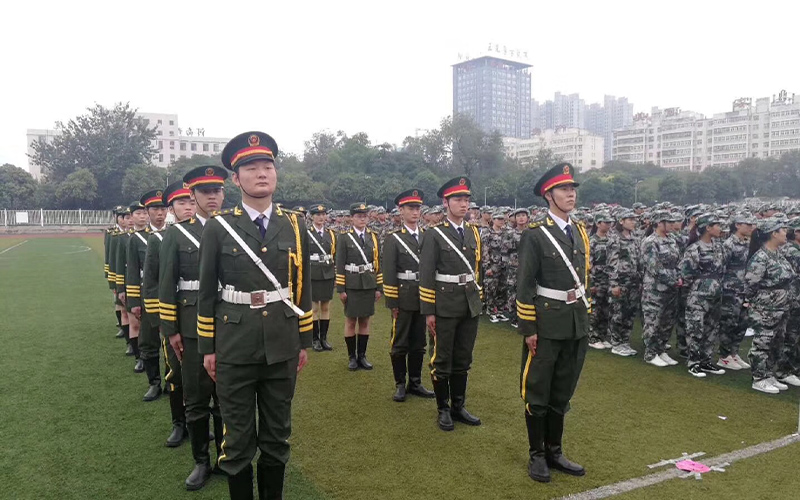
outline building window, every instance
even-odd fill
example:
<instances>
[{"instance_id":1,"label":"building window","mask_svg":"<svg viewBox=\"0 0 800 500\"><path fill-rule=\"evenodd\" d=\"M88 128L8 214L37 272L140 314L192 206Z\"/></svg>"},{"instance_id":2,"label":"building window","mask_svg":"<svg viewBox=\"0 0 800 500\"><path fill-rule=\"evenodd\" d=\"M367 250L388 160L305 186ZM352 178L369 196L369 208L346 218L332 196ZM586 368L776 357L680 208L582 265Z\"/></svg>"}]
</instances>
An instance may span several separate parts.
<instances>
[{"instance_id":1,"label":"building window","mask_svg":"<svg viewBox=\"0 0 800 500\"><path fill-rule=\"evenodd\" d=\"M169 132L169 136L174 136L174 131L170 130Z\"/></svg>"},{"instance_id":2,"label":"building window","mask_svg":"<svg viewBox=\"0 0 800 500\"><path fill-rule=\"evenodd\" d=\"M203 146L203 150L204 152L208 152L209 150L209 145L208 143L204 143Z\"/></svg>"},{"instance_id":3,"label":"building window","mask_svg":"<svg viewBox=\"0 0 800 500\"><path fill-rule=\"evenodd\" d=\"M157 124L160 125L162 124L162 120L158 119L160 120L157 120Z\"/></svg>"},{"instance_id":4,"label":"building window","mask_svg":"<svg viewBox=\"0 0 800 500\"><path fill-rule=\"evenodd\" d=\"M159 154L158 157L159 164L160 163L164 162L163 161L163 154Z\"/></svg>"},{"instance_id":5,"label":"building window","mask_svg":"<svg viewBox=\"0 0 800 500\"><path fill-rule=\"evenodd\" d=\"M215 143L213 146L213 150L214 152L218 152L219 150L219 144Z\"/></svg>"},{"instance_id":6,"label":"building window","mask_svg":"<svg viewBox=\"0 0 800 500\"><path fill-rule=\"evenodd\" d=\"M182 151L186 151L186 144L185 142L181 142L180 145L180 150Z\"/></svg>"},{"instance_id":7,"label":"building window","mask_svg":"<svg viewBox=\"0 0 800 500\"><path fill-rule=\"evenodd\" d=\"M173 154L170 155L170 160L173 161L175 160L175 155Z\"/></svg>"},{"instance_id":8,"label":"building window","mask_svg":"<svg viewBox=\"0 0 800 500\"><path fill-rule=\"evenodd\" d=\"M174 150L175 148L175 143L174 141L170 141L170 149Z\"/></svg>"},{"instance_id":9,"label":"building window","mask_svg":"<svg viewBox=\"0 0 800 500\"><path fill-rule=\"evenodd\" d=\"M197 149L197 145L196 143L192 143L191 146L191 151L196 151Z\"/></svg>"},{"instance_id":10,"label":"building window","mask_svg":"<svg viewBox=\"0 0 800 500\"><path fill-rule=\"evenodd\" d=\"M158 141L158 149L163 149L163 141Z\"/></svg>"},{"instance_id":11,"label":"building window","mask_svg":"<svg viewBox=\"0 0 800 500\"><path fill-rule=\"evenodd\" d=\"M170 126L174 126L174 121L172 120L170 120L169 123Z\"/></svg>"}]
</instances>

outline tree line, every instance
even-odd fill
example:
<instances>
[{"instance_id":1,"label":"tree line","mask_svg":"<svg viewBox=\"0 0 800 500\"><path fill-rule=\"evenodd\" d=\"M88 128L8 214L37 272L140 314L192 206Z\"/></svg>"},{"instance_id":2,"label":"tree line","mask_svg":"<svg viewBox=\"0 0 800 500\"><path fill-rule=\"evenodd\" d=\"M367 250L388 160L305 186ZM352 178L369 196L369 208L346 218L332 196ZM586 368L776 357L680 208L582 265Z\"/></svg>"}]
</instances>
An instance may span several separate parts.
<instances>
[{"instance_id":1,"label":"tree line","mask_svg":"<svg viewBox=\"0 0 800 500\"><path fill-rule=\"evenodd\" d=\"M542 203L532 190L540 176L561 159L548 150L540 150L537 156L525 162L506 156L499 134L485 134L466 116L443 118L439 127L421 135L406 137L400 146L373 143L366 133L318 131L305 144L302 154L281 153L278 158L279 181L275 199L289 205L304 205L323 202L342 209L355 200L391 208L395 194L412 186L424 191L427 204L434 204L437 189L446 179L465 174L472 180L473 197L478 204L525 206ZM152 165L156 131L136 115L136 110L124 102L109 108L97 105L66 123L55 123L59 133L52 142L34 142L31 160L42 166L43 182L36 182L25 170L8 164L0 166L0 208L15 209L104 209L132 202L149 189L162 188L196 166L222 163L219 155L179 158L166 169ZM684 204L703 202L726 203L748 197L794 197L800 190L800 151L777 157L744 160L734 168L713 168L700 172L674 172L654 165L611 161L602 168L580 173L579 204L618 203L630 207L636 200L648 204L663 201ZM238 191L229 180L226 206L239 201Z\"/></svg>"}]
</instances>

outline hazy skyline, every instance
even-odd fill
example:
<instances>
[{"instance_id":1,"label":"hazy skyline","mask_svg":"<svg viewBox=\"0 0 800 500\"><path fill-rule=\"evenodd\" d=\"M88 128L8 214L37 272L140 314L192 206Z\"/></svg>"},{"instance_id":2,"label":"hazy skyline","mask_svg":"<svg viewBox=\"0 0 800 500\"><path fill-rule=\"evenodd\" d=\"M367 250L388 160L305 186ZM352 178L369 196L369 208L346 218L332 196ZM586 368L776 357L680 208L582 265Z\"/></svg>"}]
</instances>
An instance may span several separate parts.
<instances>
[{"instance_id":1,"label":"hazy skyline","mask_svg":"<svg viewBox=\"0 0 800 500\"><path fill-rule=\"evenodd\" d=\"M177 113L182 129L203 127L207 137L228 137L254 128L273 134L282 150L302 154L304 141L320 130L368 133L373 142L399 143L418 129L434 128L452 112L452 68L460 53L476 55L490 43L527 51L532 75L532 97L540 101L551 99L555 91L580 94L587 103L602 102L604 94L627 97L637 112L676 106L708 115L729 110L735 98L772 96L782 89L800 93L800 68L796 59L797 35L792 23L800 13L800 1L763 1L747 11L714 2L673 1L666 10L650 11L653 5L627 1L526 4L518 2L422 2L382 3L345 0L333 3L297 2L272 5L253 2L142 2L121 4L78 0L71 2L18 3L4 9L0 61L4 73L0 102L0 162L27 168L25 131L30 128L53 128L55 121L68 121L95 103L110 106L122 100L145 112Z\"/></svg>"}]
</instances>

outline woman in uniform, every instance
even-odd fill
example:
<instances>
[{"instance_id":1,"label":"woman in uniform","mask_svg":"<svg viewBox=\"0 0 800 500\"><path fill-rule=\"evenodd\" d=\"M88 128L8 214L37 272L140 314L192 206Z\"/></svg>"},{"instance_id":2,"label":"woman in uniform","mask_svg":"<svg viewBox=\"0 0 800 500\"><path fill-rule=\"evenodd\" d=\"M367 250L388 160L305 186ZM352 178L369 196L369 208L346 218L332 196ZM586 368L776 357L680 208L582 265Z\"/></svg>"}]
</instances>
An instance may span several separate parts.
<instances>
[{"instance_id":1,"label":"woman in uniform","mask_svg":"<svg viewBox=\"0 0 800 500\"><path fill-rule=\"evenodd\" d=\"M595 225L590 240L590 265L592 308L594 313L589 316L589 347L596 349L604 349L609 348L613 345L609 342L609 320L611 312L609 303L608 254L608 249L611 239L609 232L614 220L607 211L601 211L594 217Z\"/></svg>"},{"instance_id":2,"label":"woman in uniform","mask_svg":"<svg viewBox=\"0 0 800 500\"><path fill-rule=\"evenodd\" d=\"M640 303L641 277L641 256L639 242L633 234L636 224L637 217L631 210L622 210L617 215L616 235L609 240L607 263L608 272L609 302L611 308L610 327L611 335L612 353L621 356L632 356L637 354L630 346L630 339L634 321Z\"/></svg>"},{"instance_id":3,"label":"woman in uniform","mask_svg":"<svg viewBox=\"0 0 800 500\"><path fill-rule=\"evenodd\" d=\"M330 322L330 312L329 308L333 295L334 288L335 268L334 260L336 245L336 236L334 231L325 227L328 211L324 205L319 204L311 207L310 212L313 223L308 227L310 250L310 268L313 320L313 335L312 346L313 350L319 352L332 350L332 346L326 341Z\"/></svg>"}]
</instances>

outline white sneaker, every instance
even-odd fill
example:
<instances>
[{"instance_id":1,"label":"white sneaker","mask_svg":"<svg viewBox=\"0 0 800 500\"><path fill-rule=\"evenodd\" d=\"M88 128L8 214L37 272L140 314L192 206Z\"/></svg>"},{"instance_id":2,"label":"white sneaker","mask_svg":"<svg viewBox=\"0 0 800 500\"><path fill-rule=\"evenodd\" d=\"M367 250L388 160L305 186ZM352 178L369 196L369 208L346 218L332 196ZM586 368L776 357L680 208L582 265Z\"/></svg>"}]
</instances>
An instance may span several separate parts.
<instances>
[{"instance_id":1,"label":"white sneaker","mask_svg":"<svg viewBox=\"0 0 800 500\"><path fill-rule=\"evenodd\" d=\"M750 364L749 364L742 359L738 354L737 354L733 356L733 358L742 369L749 369L751 368Z\"/></svg>"},{"instance_id":2,"label":"white sneaker","mask_svg":"<svg viewBox=\"0 0 800 500\"><path fill-rule=\"evenodd\" d=\"M605 349L605 345L601 342L596 342L594 343L587 344L590 345L588 346L594 349L601 350Z\"/></svg>"},{"instance_id":3,"label":"white sneaker","mask_svg":"<svg viewBox=\"0 0 800 500\"><path fill-rule=\"evenodd\" d=\"M625 345L621 344L612 348L612 353L620 356L627 357L633 356L637 353Z\"/></svg>"},{"instance_id":4,"label":"white sneaker","mask_svg":"<svg viewBox=\"0 0 800 500\"><path fill-rule=\"evenodd\" d=\"M762 392L770 394L778 394L780 391L774 386L770 383L768 379L757 381L752 383L752 389Z\"/></svg>"},{"instance_id":5,"label":"white sneaker","mask_svg":"<svg viewBox=\"0 0 800 500\"><path fill-rule=\"evenodd\" d=\"M781 391L788 390L788 385L782 383L777 381L778 380L773 377L771 377L765 380L769 383Z\"/></svg>"},{"instance_id":6,"label":"white sneaker","mask_svg":"<svg viewBox=\"0 0 800 500\"><path fill-rule=\"evenodd\" d=\"M790 376L779 379L782 383L797 387L800 387L800 378L795 375L790 375Z\"/></svg>"},{"instance_id":7,"label":"white sneaker","mask_svg":"<svg viewBox=\"0 0 800 500\"><path fill-rule=\"evenodd\" d=\"M751 328L749 328L746 330L745 337L750 337L754 336L755 333L753 329Z\"/></svg>"},{"instance_id":8,"label":"white sneaker","mask_svg":"<svg viewBox=\"0 0 800 500\"><path fill-rule=\"evenodd\" d=\"M742 369L743 367L740 366L733 356L729 356L724 358L720 358L717 362L716 365L722 368L737 371Z\"/></svg>"},{"instance_id":9,"label":"white sneaker","mask_svg":"<svg viewBox=\"0 0 800 500\"><path fill-rule=\"evenodd\" d=\"M665 367L670 365L659 356L655 356L650 360L646 360L646 364L647 363L657 367Z\"/></svg>"},{"instance_id":10,"label":"white sneaker","mask_svg":"<svg viewBox=\"0 0 800 500\"><path fill-rule=\"evenodd\" d=\"M490 322L495 323L499 322L500 321L497 316L498 315L491 314L493 315L489 315L489 318Z\"/></svg>"},{"instance_id":11,"label":"white sneaker","mask_svg":"<svg viewBox=\"0 0 800 500\"><path fill-rule=\"evenodd\" d=\"M612 349L613 347L613 346L610 342L606 341L603 341L604 348L608 349Z\"/></svg>"},{"instance_id":12,"label":"white sneaker","mask_svg":"<svg viewBox=\"0 0 800 500\"><path fill-rule=\"evenodd\" d=\"M670 357L667 353L663 353L659 355L659 358L663 361L668 365L673 366L678 365L678 362Z\"/></svg>"}]
</instances>

